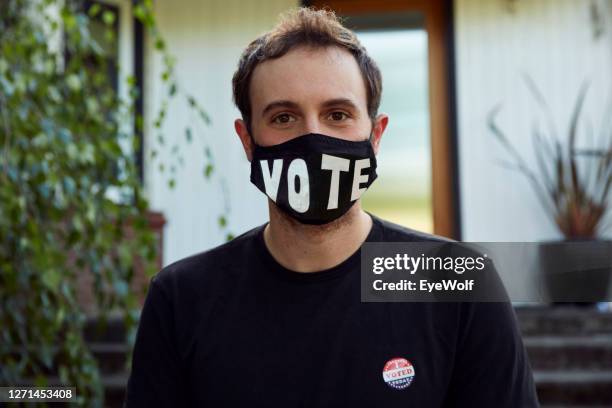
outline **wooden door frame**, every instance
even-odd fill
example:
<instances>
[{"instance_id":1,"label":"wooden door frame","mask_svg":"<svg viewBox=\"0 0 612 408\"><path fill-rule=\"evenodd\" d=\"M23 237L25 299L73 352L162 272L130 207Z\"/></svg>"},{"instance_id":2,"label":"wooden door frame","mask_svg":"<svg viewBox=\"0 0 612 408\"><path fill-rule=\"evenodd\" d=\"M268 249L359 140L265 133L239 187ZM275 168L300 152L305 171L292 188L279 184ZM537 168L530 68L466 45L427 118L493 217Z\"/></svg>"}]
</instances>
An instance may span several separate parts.
<instances>
[{"instance_id":1,"label":"wooden door frame","mask_svg":"<svg viewBox=\"0 0 612 408\"><path fill-rule=\"evenodd\" d=\"M340 15L356 15L370 13L409 12L420 12L424 18L425 29L428 35L428 73L432 167L432 196L434 233L440 235L460 240L460 220L456 139L456 122L454 84L454 60L452 14L452 0L314 0L301 2L304 6L323 7L330 8Z\"/></svg>"}]
</instances>

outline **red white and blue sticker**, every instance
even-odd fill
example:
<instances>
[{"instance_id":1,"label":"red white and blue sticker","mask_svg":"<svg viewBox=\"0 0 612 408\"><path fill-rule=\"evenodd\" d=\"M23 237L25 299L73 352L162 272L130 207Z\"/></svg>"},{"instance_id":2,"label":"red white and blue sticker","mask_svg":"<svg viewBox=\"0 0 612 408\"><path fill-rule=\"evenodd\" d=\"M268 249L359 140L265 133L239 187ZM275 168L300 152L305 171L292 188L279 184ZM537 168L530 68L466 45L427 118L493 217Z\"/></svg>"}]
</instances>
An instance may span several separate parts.
<instances>
[{"instance_id":1,"label":"red white and blue sticker","mask_svg":"<svg viewBox=\"0 0 612 408\"><path fill-rule=\"evenodd\" d=\"M383 369L383 379L390 387L401 390L407 388L413 381L415 374L414 366L407 360L403 358L393 358L386 362Z\"/></svg>"}]
</instances>

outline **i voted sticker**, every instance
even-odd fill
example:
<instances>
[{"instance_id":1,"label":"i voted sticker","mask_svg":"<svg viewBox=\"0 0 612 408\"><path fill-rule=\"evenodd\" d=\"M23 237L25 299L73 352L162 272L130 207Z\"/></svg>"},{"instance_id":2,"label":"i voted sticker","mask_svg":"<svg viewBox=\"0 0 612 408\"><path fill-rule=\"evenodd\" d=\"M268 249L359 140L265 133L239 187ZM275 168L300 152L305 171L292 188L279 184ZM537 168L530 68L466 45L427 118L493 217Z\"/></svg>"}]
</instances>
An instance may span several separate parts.
<instances>
[{"instance_id":1,"label":"i voted sticker","mask_svg":"<svg viewBox=\"0 0 612 408\"><path fill-rule=\"evenodd\" d=\"M415 374L414 366L407 359L401 358L393 358L386 362L383 369L383 379L390 387L401 390L407 388L413 381Z\"/></svg>"}]
</instances>

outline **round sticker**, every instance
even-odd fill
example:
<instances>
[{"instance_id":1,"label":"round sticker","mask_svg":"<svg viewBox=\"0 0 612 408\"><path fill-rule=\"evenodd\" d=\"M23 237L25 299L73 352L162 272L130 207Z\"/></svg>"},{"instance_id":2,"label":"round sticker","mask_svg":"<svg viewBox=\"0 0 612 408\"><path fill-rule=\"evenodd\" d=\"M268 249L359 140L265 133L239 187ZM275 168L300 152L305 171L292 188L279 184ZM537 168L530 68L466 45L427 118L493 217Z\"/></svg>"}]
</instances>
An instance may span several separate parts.
<instances>
[{"instance_id":1,"label":"round sticker","mask_svg":"<svg viewBox=\"0 0 612 408\"><path fill-rule=\"evenodd\" d=\"M388 385L396 389L403 389L408 387L412 382L415 375L415 370L412 364L407 360L403 358L393 358L386 362L383 369L383 379Z\"/></svg>"}]
</instances>

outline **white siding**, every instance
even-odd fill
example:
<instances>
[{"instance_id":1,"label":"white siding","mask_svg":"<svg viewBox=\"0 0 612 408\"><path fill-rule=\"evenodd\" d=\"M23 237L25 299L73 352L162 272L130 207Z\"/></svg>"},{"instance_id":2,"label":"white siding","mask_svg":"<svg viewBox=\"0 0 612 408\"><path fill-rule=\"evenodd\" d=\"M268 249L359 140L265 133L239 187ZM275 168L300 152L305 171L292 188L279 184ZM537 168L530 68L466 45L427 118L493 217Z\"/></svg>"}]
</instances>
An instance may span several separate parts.
<instances>
[{"instance_id":1,"label":"white siding","mask_svg":"<svg viewBox=\"0 0 612 408\"><path fill-rule=\"evenodd\" d=\"M299 4L296 0L247 1L235 0L194 0L156 1L156 13L160 29L177 61L177 72L181 84L197 97L212 118L212 126L195 128L194 139L191 145L185 143L185 124L197 122L196 115L190 115L185 103L177 99L169 110L163 131L166 136L165 162L170 162L169 153L175 141L181 142L185 166L179 169L176 188L171 191L167 186L167 174L162 176L157 168L153 168L147 153L146 182L153 209L163 212L167 220L165 232L164 259L165 264L222 243L225 239L217 224L217 216L223 212L222 193L216 176L211 184L203 178L203 144L197 140L203 133L215 156L216 175L223 174L227 181L231 207L229 220L230 230L236 234L267 221L266 199L249 183L249 166L233 127L233 120L239 117L239 112L232 104L231 79L241 52L246 45L259 34L271 28L280 12ZM145 113L150 124L152 114L158 111L162 87L159 79L162 65L158 57L153 57L148 44L146 79L147 83ZM147 151L155 142L156 132L147 128Z\"/></svg>"},{"instance_id":2,"label":"white siding","mask_svg":"<svg viewBox=\"0 0 612 408\"><path fill-rule=\"evenodd\" d=\"M498 165L497 161L506 155L487 129L486 114L500 101L504 107L497 121L511 136L521 152L533 160L530 129L532 120L537 117L537 106L521 80L521 72L529 73L547 98L559 129L565 132L580 83L587 77L592 83L584 111L596 126L600 123L612 85L612 18L608 12L605 36L596 42L592 39L588 2L580 0L518 0L515 14L507 13L504 0L455 0L460 185L463 238L470 241L535 241L559 236L555 226L549 221L524 178ZM172 191L166 186L167 177L151 166L147 154L146 167L146 183L153 208L162 211L168 220L165 232L164 264L224 242L224 238L217 225L217 217L222 211L221 191L215 177L210 184L202 175L204 155L196 136L204 134L215 155L218 174L223 174L228 181L230 202L230 231L240 233L267 220L266 200L249 182L249 167L233 127L233 120L240 115L231 102L231 79L241 50L258 34L272 27L279 13L298 4L298 0L243 1L237 0L156 1L158 23L173 55L177 57L177 71L181 84L197 97L212 117L213 126L196 129L192 146L184 144L185 124L196 122L183 102L176 100L170 109L164 130L167 154L175 139L181 142L186 165L178 170L177 187ZM150 121L152 114L158 110L162 90L160 82L161 62L147 51L145 113ZM155 142L155 132L150 128L146 130L148 150Z\"/></svg>"},{"instance_id":3,"label":"white siding","mask_svg":"<svg viewBox=\"0 0 612 408\"><path fill-rule=\"evenodd\" d=\"M569 120L579 87L584 79L589 79L591 83L584 112L598 130L611 91L612 55L612 2L600 0L606 23L606 30L600 41L594 41L590 22L589 1L577 0L517 0L515 14L508 12L505 6L508 2L501 0L455 0L455 13L460 180L463 239L470 241L533 241L561 237L544 212L526 180L519 174L498 165L499 159L507 158L506 153L487 130L486 115L498 103L503 102L503 110L498 116L498 124L507 132L521 152L532 162L531 124L536 117L542 118L521 77L523 72L529 74L541 90L549 104L559 131L566 134Z\"/></svg>"}]
</instances>

